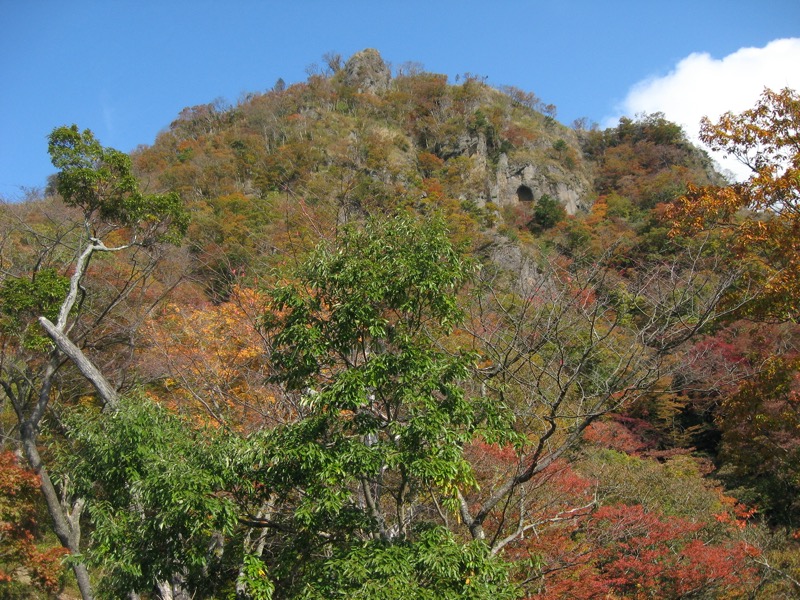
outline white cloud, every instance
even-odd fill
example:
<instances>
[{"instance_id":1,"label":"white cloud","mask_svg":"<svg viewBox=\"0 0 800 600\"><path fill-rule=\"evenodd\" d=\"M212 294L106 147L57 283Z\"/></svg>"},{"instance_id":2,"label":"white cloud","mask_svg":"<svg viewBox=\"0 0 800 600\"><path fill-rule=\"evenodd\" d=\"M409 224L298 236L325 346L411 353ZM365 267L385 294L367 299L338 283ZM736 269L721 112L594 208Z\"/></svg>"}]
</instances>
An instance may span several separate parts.
<instances>
[{"instance_id":1,"label":"white cloud","mask_svg":"<svg viewBox=\"0 0 800 600\"><path fill-rule=\"evenodd\" d=\"M704 115L715 121L727 111L738 113L754 106L765 87L775 90L790 88L800 91L800 37L772 41L763 48L743 48L719 60L706 53L694 53L685 58L666 76L650 78L634 85L620 106L616 117L604 120L604 127L615 127L621 114L631 117L643 113L662 112L668 119L681 125L689 138L698 144L699 122ZM729 170L739 179L747 177L747 170L734 159L713 155L722 169Z\"/></svg>"}]
</instances>

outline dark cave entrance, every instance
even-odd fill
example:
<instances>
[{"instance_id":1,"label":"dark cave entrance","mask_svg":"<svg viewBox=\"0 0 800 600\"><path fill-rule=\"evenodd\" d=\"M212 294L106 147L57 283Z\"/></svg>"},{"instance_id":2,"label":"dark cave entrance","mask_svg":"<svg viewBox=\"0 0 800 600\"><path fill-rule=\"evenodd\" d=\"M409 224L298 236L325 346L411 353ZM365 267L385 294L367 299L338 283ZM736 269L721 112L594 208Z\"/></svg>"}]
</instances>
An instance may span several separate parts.
<instances>
[{"instance_id":1,"label":"dark cave entrance","mask_svg":"<svg viewBox=\"0 0 800 600\"><path fill-rule=\"evenodd\" d=\"M520 202L531 202L534 200L533 193L530 187L524 185L520 185L516 191L517 197Z\"/></svg>"}]
</instances>

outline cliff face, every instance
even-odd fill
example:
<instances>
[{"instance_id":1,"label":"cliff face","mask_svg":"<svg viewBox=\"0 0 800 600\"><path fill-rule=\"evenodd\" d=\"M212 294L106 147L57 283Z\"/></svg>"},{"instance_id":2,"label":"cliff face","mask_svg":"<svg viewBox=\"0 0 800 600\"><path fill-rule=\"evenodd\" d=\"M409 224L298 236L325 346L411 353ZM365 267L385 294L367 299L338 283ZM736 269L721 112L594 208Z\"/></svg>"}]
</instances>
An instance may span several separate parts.
<instances>
[{"instance_id":1,"label":"cliff face","mask_svg":"<svg viewBox=\"0 0 800 600\"><path fill-rule=\"evenodd\" d=\"M500 156L493 180L489 186L491 201L500 206L509 206L517 203L535 202L544 196L549 196L558 200L564 207L568 214L573 215L580 211L587 211L590 207L590 186L587 173L577 171L571 172L550 164L538 165L532 162L526 162L520 165L510 165L506 154Z\"/></svg>"},{"instance_id":2,"label":"cliff face","mask_svg":"<svg viewBox=\"0 0 800 600\"><path fill-rule=\"evenodd\" d=\"M510 206L520 202L534 202L545 195L558 199L570 215L589 208L588 198L591 186L588 175L572 162L572 170L552 160L537 160L530 156L519 156L514 147L509 147L506 152L500 152L495 161L490 160L485 131L471 132L467 130L460 133L457 145L459 156L468 157L474 161L477 177L482 180L482 192L475 198L481 206L491 202L498 206ZM343 70L342 83L362 93L385 95L391 88L391 72L376 49L367 49L353 55L346 63ZM521 149L533 150L537 147L559 146L563 152L578 156L578 144L574 133L552 121L545 120L549 128L530 127L539 130L537 144L522 144Z\"/></svg>"}]
</instances>

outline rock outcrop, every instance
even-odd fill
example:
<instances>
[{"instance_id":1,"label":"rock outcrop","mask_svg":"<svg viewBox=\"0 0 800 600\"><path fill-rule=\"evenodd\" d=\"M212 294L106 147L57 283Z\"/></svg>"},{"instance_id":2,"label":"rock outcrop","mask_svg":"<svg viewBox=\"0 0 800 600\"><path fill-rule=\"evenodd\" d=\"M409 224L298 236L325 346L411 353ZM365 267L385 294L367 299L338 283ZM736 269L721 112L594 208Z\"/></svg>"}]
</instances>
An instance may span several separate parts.
<instances>
[{"instance_id":1,"label":"rock outcrop","mask_svg":"<svg viewBox=\"0 0 800 600\"><path fill-rule=\"evenodd\" d=\"M589 182L576 175L549 165L537 165L528 163L518 167L510 167L507 157L503 154L498 162L495 178L489 185L490 200L499 206L504 206L521 202L534 202L546 195L559 201L568 213L572 215L581 210L587 210L590 206L583 204L589 189Z\"/></svg>"},{"instance_id":2,"label":"rock outcrop","mask_svg":"<svg viewBox=\"0 0 800 600\"><path fill-rule=\"evenodd\" d=\"M356 89L361 93L369 92L375 94L383 92L388 89L391 79L391 71L382 58L379 52L374 49L365 49L353 55L346 63L343 69L343 83Z\"/></svg>"}]
</instances>

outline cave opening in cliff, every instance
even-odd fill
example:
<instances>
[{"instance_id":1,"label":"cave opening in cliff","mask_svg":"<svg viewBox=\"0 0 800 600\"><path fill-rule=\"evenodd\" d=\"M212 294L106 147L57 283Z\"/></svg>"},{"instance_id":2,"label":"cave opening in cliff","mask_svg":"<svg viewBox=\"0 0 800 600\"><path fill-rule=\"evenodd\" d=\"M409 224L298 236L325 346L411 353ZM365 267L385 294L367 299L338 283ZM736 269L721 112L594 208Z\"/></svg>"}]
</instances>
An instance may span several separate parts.
<instances>
[{"instance_id":1,"label":"cave opening in cliff","mask_svg":"<svg viewBox=\"0 0 800 600\"><path fill-rule=\"evenodd\" d=\"M534 200L533 193L530 187L525 185L521 185L517 188L516 192L519 202L531 202Z\"/></svg>"}]
</instances>

